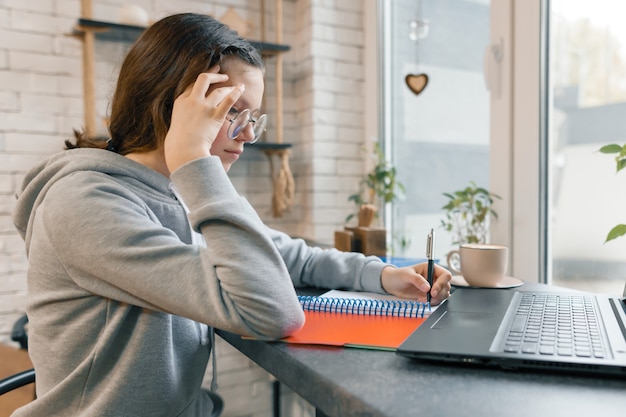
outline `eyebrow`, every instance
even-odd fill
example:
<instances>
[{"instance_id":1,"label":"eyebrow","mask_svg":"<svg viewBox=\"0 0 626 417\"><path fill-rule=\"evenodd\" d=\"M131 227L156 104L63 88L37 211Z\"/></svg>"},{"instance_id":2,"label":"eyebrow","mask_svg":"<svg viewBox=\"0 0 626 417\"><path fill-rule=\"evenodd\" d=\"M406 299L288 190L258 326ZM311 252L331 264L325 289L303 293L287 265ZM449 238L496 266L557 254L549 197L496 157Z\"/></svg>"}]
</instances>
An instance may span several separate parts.
<instances>
[{"instance_id":1,"label":"eyebrow","mask_svg":"<svg viewBox=\"0 0 626 417\"><path fill-rule=\"evenodd\" d=\"M233 108L238 112L242 111L246 109L249 109L249 106L245 105L244 106L240 106L238 105L239 101L232 106L232 108ZM249 110L253 113L261 112L261 108L258 108ZM248 103L245 101L244 99L244 103Z\"/></svg>"}]
</instances>

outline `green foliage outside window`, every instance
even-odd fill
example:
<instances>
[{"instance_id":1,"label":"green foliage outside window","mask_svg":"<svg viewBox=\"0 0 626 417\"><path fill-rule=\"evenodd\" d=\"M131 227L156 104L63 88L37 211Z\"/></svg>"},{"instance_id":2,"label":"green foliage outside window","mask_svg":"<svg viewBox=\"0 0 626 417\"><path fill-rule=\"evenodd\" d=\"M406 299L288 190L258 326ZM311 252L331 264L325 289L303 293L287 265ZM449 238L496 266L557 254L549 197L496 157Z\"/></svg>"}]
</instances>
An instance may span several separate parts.
<instances>
[{"instance_id":1,"label":"green foliage outside window","mask_svg":"<svg viewBox=\"0 0 626 417\"><path fill-rule=\"evenodd\" d=\"M616 172L620 171L626 167L626 145L611 144L602 147L599 151L606 154L618 154L615 156L616 168ZM605 243L615 239L622 236L626 233L626 224L618 224L611 229L608 234L606 238Z\"/></svg>"}]
</instances>

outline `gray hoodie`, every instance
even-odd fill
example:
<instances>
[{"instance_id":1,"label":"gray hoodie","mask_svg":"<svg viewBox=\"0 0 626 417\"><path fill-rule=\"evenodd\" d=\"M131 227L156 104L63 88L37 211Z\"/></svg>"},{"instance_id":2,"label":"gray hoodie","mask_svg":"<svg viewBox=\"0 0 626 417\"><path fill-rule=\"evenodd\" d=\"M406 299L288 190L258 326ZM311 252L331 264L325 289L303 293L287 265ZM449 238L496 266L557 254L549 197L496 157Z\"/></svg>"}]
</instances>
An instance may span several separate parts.
<instances>
[{"instance_id":1,"label":"gray hoodie","mask_svg":"<svg viewBox=\"0 0 626 417\"><path fill-rule=\"evenodd\" d=\"M15 225L24 238L29 261L28 281L29 351L37 372L37 399L16 412L13 416L134 416L208 416L212 407L209 397L200 389L211 348L209 326L263 339L281 338L301 328L304 317L293 286L341 288L382 292L380 274L385 265L376 258L308 247L303 241L266 227L248 202L236 192L217 157L202 158L180 167L169 179L151 169L112 152L96 149L77 149L58 153L29 171L23 183L13 215ZM194 244L194 232L201 233L205 244Z\"/></svg>"}]
</instances>

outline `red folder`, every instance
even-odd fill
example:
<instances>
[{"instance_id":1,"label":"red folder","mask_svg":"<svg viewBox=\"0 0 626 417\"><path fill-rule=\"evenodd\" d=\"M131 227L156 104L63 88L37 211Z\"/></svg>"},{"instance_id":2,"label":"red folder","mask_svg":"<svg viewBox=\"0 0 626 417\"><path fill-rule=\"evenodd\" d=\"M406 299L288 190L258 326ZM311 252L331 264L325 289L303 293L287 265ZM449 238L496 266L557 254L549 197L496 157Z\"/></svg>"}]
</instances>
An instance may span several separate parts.
<instances>
[{"instance_id":1,"label":"red folder","mask_svg":"<svg viewBox=\"0 0 626 417\"><path fill-rule=\"evenodd\" d=\"M348 314L312 311L305 311L306 320L305 324L298 332L281 340L288 343L303 344L316 344L389 350L396 350L404 340L424 322L425 318L397 317L373 315Z\"/></svg>"},{"instance_id":2,"label":"red folder","mask_svg":"<svg viewBox=\"0 0 626 417\"><path fill-rule=\"evenodd\" d=\"M395 350L427 319L423 317L403 317L399 315L381 315L368 313L364 314L324 311L322 306L322 311L315 311L317 308L309 309L305 308L306 321L303 327L292 335L280 340L289 343L338 346L355 347L373 349ZM399 300L395 297L366 293L344 292L335 290L327 293L331 299L340 300L365 297L371 299L385 298Z\"/></svg>"}]
</instances>

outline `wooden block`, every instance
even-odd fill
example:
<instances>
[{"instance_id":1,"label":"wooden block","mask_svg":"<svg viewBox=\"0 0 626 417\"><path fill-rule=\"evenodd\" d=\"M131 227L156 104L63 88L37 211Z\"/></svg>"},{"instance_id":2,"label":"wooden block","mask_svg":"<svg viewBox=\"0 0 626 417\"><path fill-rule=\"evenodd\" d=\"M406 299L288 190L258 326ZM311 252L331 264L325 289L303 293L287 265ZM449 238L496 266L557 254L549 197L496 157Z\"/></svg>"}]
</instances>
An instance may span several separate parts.
<instances>
[{"instance_id":1,"label":"wooden block","mask_svg":"<svg viewBox=\"0 0 626 417\"><path fill-rule=\"evenodd\" d=\"M366 255L386 256L386 229L378 228L361 227L359 230L361 245L361 252Z\"/></svg>"},{"instance_id":2,"label":"wooden block","mask_svg":"<svg viewBox=\"0 0 626 417\"><path fill-rule=\"evenodd\" d=\"M25 370L31 369L33 366L28 355L27 351L11 346L0 344L0 379L7 377ZM0 417L10 416L13 411L23 405L27 404L35 399L35 394L34 383L5 394L0 397Z\"/></svg>"},{"instance_id":3,"label":"wooden block","mask_svg":"<svg viewBox=\"0 0 626 417\"><path fill-rule=\"evenodd\" d=\"M352 251L355 252L362 252L360 239L357 235L356 229L357 231L358 227L344 227L344 231L351 233L353 236L352 247Z\"/></svg>"},{"instance_id":4,"label":"wooden block","mask_svg":"<svg viewBox=\"0 0 626 417\"><path fill-rule=\"evenodd\" d=\"M358 247L360 252L365 255L386 256L386 229L382 228L364 227L358 227L351 229L355 237L355 247Z\"/></svg>"},{"instance_id":5,"label":"wooden block","mask_svg":"<svg viewBox=\"0 0 626 417\"><path fill-rule=\"evenodd\" d=\"M335 248L341 251L348 252L352 252L354 245L354 233L350 231L345 230L341 231L335 231L334 242Z\"/></svg>"}]
</instances>

